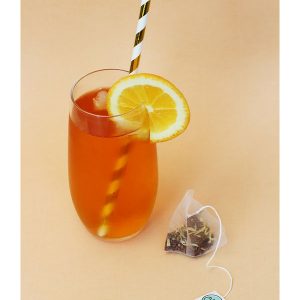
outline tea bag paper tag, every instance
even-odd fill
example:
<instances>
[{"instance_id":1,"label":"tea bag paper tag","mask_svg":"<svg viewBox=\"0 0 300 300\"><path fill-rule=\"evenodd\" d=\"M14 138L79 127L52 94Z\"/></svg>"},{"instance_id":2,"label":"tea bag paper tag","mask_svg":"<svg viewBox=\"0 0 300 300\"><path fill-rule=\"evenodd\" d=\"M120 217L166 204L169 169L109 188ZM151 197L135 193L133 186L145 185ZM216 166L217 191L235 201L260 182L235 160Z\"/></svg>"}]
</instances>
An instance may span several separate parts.
<instances>
[{"instance_id":1,"label":"tea bag paper tag","mask_svg":"<svg viewBox=\"0 0 300 300\"><path fill-rule=\"evenodd\" d=\"M222 296L217 293L218 292L213 291L213 292L208 293L200 297L195 299L196 300L225 300Z\"/></svg>"}]
</instances>

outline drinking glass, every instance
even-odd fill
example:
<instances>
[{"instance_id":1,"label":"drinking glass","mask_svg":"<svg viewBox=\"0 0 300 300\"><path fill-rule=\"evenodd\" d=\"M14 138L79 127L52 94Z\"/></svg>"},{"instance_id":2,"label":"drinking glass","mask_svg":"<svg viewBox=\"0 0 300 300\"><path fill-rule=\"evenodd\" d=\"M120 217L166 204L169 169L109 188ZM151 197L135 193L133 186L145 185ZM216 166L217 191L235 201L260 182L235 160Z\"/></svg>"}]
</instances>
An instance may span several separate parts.
<instances>
[{"instance_id":1,"label":"drinking glass","mask_svg":"<svg viewBox=\"0 0 300 300\"><path fill-rule=\"evenodd\" d=\"M156 195L158 178L156 145L149 140L149 120L147 111L143 105L137 107L123 115L109 116L105 108L97 110L93 102L102 91L106 91L120 78L128 75L128 71L117 69L103 69L89 73L77 81L71 91L71 105L69 117L69 133L68 156L69 181L70 191L75 208L82 222L91 233L105 239L117 240L126 239L140 232L147 222L153 209Z\"/></svg>"}]
</instances>

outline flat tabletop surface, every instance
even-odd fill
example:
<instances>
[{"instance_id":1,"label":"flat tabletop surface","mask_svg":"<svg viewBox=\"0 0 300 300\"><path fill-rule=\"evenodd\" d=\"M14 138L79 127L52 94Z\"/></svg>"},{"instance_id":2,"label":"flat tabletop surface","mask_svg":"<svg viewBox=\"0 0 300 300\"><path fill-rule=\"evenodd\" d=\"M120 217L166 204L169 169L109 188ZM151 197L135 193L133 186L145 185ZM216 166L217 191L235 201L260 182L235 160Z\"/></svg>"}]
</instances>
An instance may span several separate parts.
<instances>
[{"instance_id":1,"label":"flat tabletop surface","mask_svg":"<svg viewBox=\"0 0 300 300\"><path fill-rule=\"evenodd\" d=\"M170 299L174 300L193 299L215 289L221 294L228 288L228 280L222 271L205 269L208 256L196 259L164 252L164 243L170 217L187 189L194 188L196 198L203 203L215 206L221 215L229 242L218 253L213 263L228 267L234 278L234 287L227 299L252 300L261 295L266 299L278 299L278 19L278 2L273 0L234 0L222 1L170 0L152 1L140 67L141 71L159 74L173 82L182 90L188 100L191 111L191 122L187 131L177 139L158 145L159 169L159 187L155 209L147 226L136 238L120 243L109 243L100 241L87 232L77 216L69 193L67 169L67 123L69 104L69 91L74 81L90 71L101 68L115 67L128 69L139 8L139 0L110 1L50 0L22 0L22 288L23 300L59 300Z\"/></svg>"}]
</instances>

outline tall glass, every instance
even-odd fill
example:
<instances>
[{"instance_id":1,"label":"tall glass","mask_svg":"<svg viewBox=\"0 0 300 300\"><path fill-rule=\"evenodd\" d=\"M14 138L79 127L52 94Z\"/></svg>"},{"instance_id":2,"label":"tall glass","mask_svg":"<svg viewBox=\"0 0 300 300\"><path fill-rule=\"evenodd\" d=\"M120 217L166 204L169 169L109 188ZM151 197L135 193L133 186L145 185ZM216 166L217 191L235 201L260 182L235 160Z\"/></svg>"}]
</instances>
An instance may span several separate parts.
<instances>
[{"instance_id":1,"label":"tall glass","mask_svg":"<svg viewBox=\"0 0 300 300\"><path fill-rule=\"evenodd\" d=\"M137 107L123 115L108 116L106 109L97 110L92 103L101 89L108 89L115 81L128 74L126 71L117 69L103 69L88 74L77 81L71 92L71 106L69 120L69 182L72 199L77 212L82 222L90 232L106 239L125 239L138 233L146 224L151 214L154 204L156 195L158 178L156 145L150 142L149 137L148 115L144 106Z\"/></svg>"}]
</instances>

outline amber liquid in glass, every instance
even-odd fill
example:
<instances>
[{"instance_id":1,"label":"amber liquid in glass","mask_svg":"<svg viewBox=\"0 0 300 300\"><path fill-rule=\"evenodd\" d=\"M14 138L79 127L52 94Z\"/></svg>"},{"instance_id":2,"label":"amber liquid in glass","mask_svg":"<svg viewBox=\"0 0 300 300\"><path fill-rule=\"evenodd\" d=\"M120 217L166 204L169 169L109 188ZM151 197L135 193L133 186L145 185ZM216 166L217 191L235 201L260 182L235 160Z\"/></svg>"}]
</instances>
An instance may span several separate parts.
<instances>
[{"instance_id":1,"label":"amber liquid in glass","mask_svg":"<svg viewBox=\"0 0 300 300\"><path fill-rule=\"evenodd\" d=\"M113 171L123 146L130 140L130 148L128 154L128 160L124 173L122 174L119 192L115 200L115 207L108 219L109 230L105 238L112 239L119 239L131 236L139 232L146 224L151 214L154 204L157 188L157 162L156 145L145 139L134 138L134 133L118 135L116 125L111 118L100 118L96 121L94 115L107 116L107 111L94 109L93 99L98 91L91 91L78 98L73 106L69 120L69 181L72 199L79 216L89 231L96 235L101 221L101 210L105 203L108 186L112 179ZM101 126L97 123L101 121ZM84 126L85 130L80 129Z\"/></svg>"}]
</instances>

